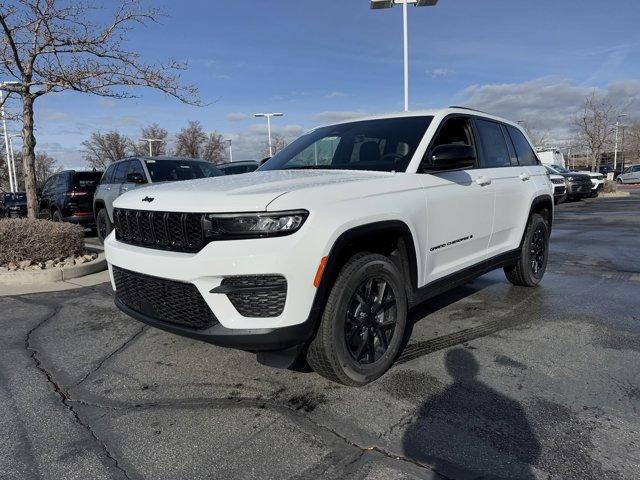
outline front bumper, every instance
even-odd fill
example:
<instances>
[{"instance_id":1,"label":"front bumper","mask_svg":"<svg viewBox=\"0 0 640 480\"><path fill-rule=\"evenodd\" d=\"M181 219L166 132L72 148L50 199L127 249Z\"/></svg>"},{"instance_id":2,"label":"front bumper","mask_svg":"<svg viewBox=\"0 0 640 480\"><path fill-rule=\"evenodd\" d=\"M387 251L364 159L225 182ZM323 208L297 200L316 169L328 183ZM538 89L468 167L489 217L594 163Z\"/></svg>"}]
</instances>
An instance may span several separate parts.
<instances>
[{"instance_id":1,"label":"front bumper","mask_svg":"<svg viewBox=\"0 0 640 480\"><path fill-rule=\"evenodd\" d=\"M141 274L194 285L219 322L211 327L199 330L163 321L127 307L122 301L116 302L119 308L138 320L172 332L216 344L249 350L281 349L306 341L310 332L308 324L315 324L310 320L316 291L313 281L320 258L309 257L309 243L313 241L313 232L305 234L301 231L293 235L283 237L212 242L195 254L152 249L130 245L116 240L113 231L105 241L105 251L112 283L117 296L113 273L114 266ZM280 315L268 317L244 317L236 308L221 286L226 277L249 276L266 275L280 275L286 279L286 300Z\"/></svg>"},{"instance_id":2,"label":"front bumper","mask_svg":"<svg viewBox=\"0 0 640 480\"><path fill-rule=\"evenodd\" d=\"M118 308L128 315L142 322L165 331L216 345L248 351L273 351L282 350L304 344L313 334L315 322L311 316L301 323L296 325L279 328L247 329L231 329L218 324L203 330L198 330L167 322L163 322L127 307L116 295L115 303Z\"/></svg>"},{"instance_id":3,"label":"front bumper","mask_svg":"<svg viewBox=\"0 0 640 480\"><path fill-rule=\"evenodd\" d=\"M591 195L592 191L592 185L590 181L588 183L584 182L567 182L567 195L574 197L580 197L587 196Z\"/></svg>"}]
</instances>

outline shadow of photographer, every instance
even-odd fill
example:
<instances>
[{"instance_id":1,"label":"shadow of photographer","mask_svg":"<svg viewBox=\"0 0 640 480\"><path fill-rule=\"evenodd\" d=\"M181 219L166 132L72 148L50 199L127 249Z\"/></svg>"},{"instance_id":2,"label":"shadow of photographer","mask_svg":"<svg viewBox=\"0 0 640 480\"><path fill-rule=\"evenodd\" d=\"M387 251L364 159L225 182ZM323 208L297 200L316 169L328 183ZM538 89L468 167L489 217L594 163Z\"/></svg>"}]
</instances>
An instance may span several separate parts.
<instances>
[{"instance_id":1,"label":"shadow of photographer","mask_svg":"<svg viewBox=\"0 0 640 480\"><path fill-rule=\"evenodd\" d=\"M406 429L403 439L403 449L407 456L423 463L432 465L437 472L451 478L506 478L531 479L535 478L530 466L535 463L540 454L540 445L522 407L519 403L499 393L477 379L479 366L474 356L462 347L448 351L445 360L446 367L454 382L443 391L424 402L418 411L418 419Z\"/></svg>"}]
</instances>

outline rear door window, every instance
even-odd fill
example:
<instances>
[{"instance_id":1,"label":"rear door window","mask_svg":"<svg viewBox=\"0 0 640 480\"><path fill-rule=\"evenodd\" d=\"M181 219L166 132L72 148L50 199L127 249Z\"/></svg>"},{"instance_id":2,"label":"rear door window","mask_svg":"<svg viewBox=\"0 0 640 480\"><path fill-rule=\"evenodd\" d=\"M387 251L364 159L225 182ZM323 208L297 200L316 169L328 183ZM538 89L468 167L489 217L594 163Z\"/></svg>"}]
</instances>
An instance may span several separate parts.
<instances>
[{"instance_id":1,"label":"rear door window","mask_svg":"<svg viewBox=\"0 0 640 480\"><path fill-rule=\"evenodd\" d=\"M108 184L112 183L112 180L116 164L111 164L103 175L100 181L100 184Z\"/></svg>"},{"instance_id":2,"label":"rear door window","mask_svg":"<svg viewBox=\"0 0 640 480\"><path fill-rule=\"evenodd\" d=\"M481 119L476 119L475 122L479 137L479 141L482 152L481 167L487 168L502 167L506 167L511 165L511 160L508 148L500 124L492 121Z\"/></svg>"},{"instance_id":3,"label":"rear door window","mask_svg":"<svg viewBox=\"0 0 640 480\"><path fill-rule=\"evenodd\" d=\"M519 165L531 166L532 165L538 165L537 157L528 141L522 133L516 128L511 126L507 126L507 129L513 143L518 159Z\"/></svg>"},{"instance_id":4,"label":"rear door window","mask_svg":"<svg viewBox=\"0 0 640 480\"><path fill-rule=\"evenodd\" d=\"M120 184L125 183L127 173L128 173L130 161L122 161L124 162L119 162L116 166L113 177L112 184Z\"/></svg>"}]
</instances>

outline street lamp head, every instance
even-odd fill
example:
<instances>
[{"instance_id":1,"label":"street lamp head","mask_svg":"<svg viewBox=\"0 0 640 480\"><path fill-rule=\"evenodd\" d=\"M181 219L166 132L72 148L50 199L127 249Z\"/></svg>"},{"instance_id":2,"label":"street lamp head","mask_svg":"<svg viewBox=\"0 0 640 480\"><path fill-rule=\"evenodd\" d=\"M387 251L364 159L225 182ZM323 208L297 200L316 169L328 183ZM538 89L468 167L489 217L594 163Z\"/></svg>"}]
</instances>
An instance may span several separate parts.
<instances>
[{"instance_id":1,"label":"street lamp head","mask_svg":"<svg viewBox=\"0 0 640 480\"><path fill-rule=\"evenodd\" d=\"M630 115L627 113L621 113L617 115L617 118L626 117Z\"/></svg>"},{"instance_id":2,"label":"street lamp head","mask_svg":"<svg viewBox=\"0 0 640 480\"><path fill-rule=\"evenodd\" d=\"M280 117L284 115L283 113L272 113L271 115L273 116Z\"/></svg>"},{"instance_id":3,"label":"street lamp head","mask_svg":"<svg viewBox=\"0 0 640 480\"><path fill-rule=\"evenodd\" d=\"M371 0L370 3L370 8L373 9L381 9L390 8L393 6L394 2L393 0Z\"/></svg>"},{"instance_id":4,"label":"street lamp head","mask_svg":"<svg viewBox=\"0 0 640 480\"><path fill-rule=\"evenodd\" d=\"M425 6L434 6L437 4L438 0L418 0L415 5L418 7Z\"/></svg>"},{"instance_id":5,"label":"street lamp head","mask_svg":"<svg viewBox=\"0 0 640 480\"><path fill-rule=\"evenodd\" d=\"M263 113L256 113L255 112L254 117L264 117L267 115Z\"/></svg>"}]
</instances>

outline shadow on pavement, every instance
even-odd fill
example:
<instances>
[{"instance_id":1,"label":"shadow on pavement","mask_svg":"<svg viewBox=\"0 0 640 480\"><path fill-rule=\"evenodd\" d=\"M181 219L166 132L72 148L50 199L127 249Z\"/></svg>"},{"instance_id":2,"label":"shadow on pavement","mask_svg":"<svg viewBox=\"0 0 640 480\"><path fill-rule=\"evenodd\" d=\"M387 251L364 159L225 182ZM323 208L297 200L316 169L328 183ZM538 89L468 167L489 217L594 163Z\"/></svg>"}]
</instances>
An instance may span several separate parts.
<instances>
[{"instance_id":1,"label":"shadow on pavement","mask_svg":"<svg viewBox=\"0 0 640 480\"><path fill-rule=\"evenodd\" d=\"M442 392L430 398L421 405L418 412L418 419L407 428L403 437L403 450L407 456L422 463L431 465L438 473L455 478L507 478L530 479L536 478L529 466L535 463L540 454L540 444L520 404L494 390L476 379L480 367L472 354L461 347L448 352L445 360L447 371L455 381Z\"/></svg>"}]
</instances>

